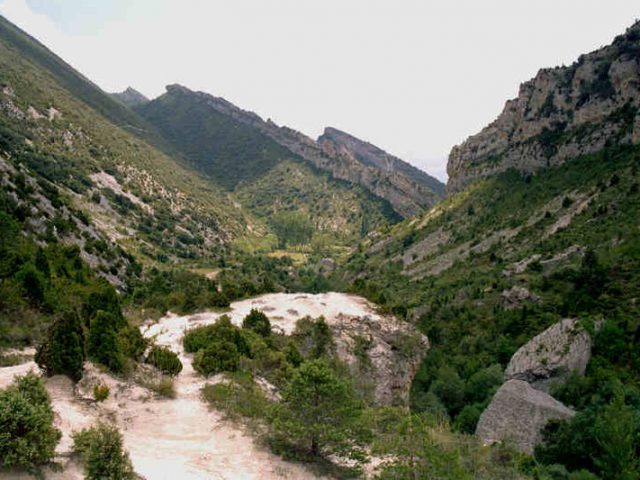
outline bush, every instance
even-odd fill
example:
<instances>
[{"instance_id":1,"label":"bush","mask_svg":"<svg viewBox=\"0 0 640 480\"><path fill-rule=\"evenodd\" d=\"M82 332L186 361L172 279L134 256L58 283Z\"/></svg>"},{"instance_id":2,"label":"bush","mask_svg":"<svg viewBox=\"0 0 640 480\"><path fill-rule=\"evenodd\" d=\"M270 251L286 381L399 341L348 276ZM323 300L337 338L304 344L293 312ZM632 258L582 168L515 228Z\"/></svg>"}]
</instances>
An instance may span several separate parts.
<instances>
[{"instance_id":1,"label":"bush","mask_svg":"<svg viewBox=\"0 0 640 480\"><path fill-rule=\"evenodd\" d=\"M241 326L245 329L251 330L259 334L264 337L268 337L271 333L271 325L269 320L267 316L262 312L256 309L252 309L249 314L245 317Z\"/></svg>"},{"instance_id":2,"label":"bush","mask_svg":"<svg viewBox=\"0 0 640 480\"><path fill-rule=\"evenodd\" d=\"M116 427L102 423L98 425L72 434L74 451L82 455L86 480L133 480L137 478L132 466L128 453L124 450L122 436Z\"/></svg>"},{"instance_id":3,"label":"bush","mask_svg":"<svg viewBox=\"0 0 640 480\"><path fill-rule=\"evenodd\" d=\"M38 346L35 356L35 361L47 376L62 374L69 376L73 381L79 381L82 376L85 357L83 328L79 316L74 312L67 312L54 320L44 341Z\"/></svg>"},{"instance_id":4,"label":"bush","mask_svg":"<svg viewBox=\"0 0 640 480\"><path fill-rule=\"evenodd\" d=\"M55 453L55 448L61 437L61 432L53 426L53 411L51 407L50 399L42 381L33 372L24 376L16 378L11 386L0 391L0 468L7 469L16 467L26 469L33 472L40 465L51 461Z\"/></svg>"},{"instance_id":5,"label":"bush","mask_svg":"<svg viewBox=\"0 0 640 480\"><path fill-rule=\"evenodd\" d=\"M93 360L104 365L113 372L118 373L122 372L124 368L124 358L118 338L118 320L114 314L99 310L91 321L88 338L88 356Z\"/></svg>"},{"instance_id":6,"label":"bush","mask_svg":"<svg viewBox=\"0 0 640 480\"><path fill-rule=\"evenodd\" d=\"M186 352L193 353L205 348L210 345L221 341L226 342L233 343L240 354L250 356L250 350L242 331L232 323L227 315L223 315L217 320L215 324L195 328L187 332L183 338L183 344Z\"/></svg>"},{"instance_id":7,"label":"bush","mask_svg":"<svg viewBox=\"0 0 640 480\"><path fill-rule=\"evenodd\" d=\"M298 320L293 335L294 340L302 353L304 357L318 358L329 355L334 348L333 336L330 329L323 316L316 319L307 316Z\"/></svg>"},{"instance_id":8,"label":"bush","mask_svg":"<svg viewBox=\"0 0 640 480\"><path fill-rule=\"evenodd\" d=\"M109 395L110 391L108 386L104 384L99 384L94 387L93 392L94 398L97 402L101 402L107 399Z\"/></svg>"},{"instance_id":9,"label":"bush","mask_svg":"<svg viewBox=\"0 0 640 480\"><path fill-rule=\"evenodd\" d=\"M141 335L140 329L132 325L127 325L118 334L121 347L124 355L135 360L139 359L144 353L149 342Z\"/></svg>"},{"instance_id":10,"label":"bush","mask_svg":"<svg viewBox=\"0 0 640 480\"><path fill-rule=\"evenodd\" d=\"M239 368L240 355L234 343L227 341L217 341L209 344L207 347L198 351L195 356L193 362L194 369L201 374L206 375L210 375L222 372L233 372Z\"/></svg>"},{"instance_id":11,"label":"bush","mask_svg":"<svg viewBox=\"0 0 640 480\"><path fill-rule=\"evenodd\" d=\"M165 347L155 346L151 348L146 361L157 368L164 373L173 376L178 375L182 370L183 366L176 353Z\"/></svg>"}]
</instances>

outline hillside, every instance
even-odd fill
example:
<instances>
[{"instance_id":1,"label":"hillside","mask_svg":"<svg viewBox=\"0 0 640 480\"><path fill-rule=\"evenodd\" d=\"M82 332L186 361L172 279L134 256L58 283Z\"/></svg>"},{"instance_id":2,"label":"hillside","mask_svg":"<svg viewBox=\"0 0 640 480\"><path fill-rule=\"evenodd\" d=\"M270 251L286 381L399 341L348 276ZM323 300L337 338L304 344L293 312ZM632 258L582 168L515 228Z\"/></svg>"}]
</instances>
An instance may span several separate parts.
<instances>
[{"instance_id":1,"label":"hillside","mask_svg":"<svg viewBox=\"0 0 640 480\"><path fill-rule=\"evenodd\" d=\"M362 187L337 179L307 163L296 154L281 145L255 126L239 120L218 108L213 108L208 100L210 96L193 92L181 86L169 86L165 94L136 109L183 156L185 163L208 177L212 182L232 192L242 205L273 226L274 215L289 212L296 212L305 216L312 224L317 235L329 234L340 243L353 243L372 230L389 222L397 221L399 217L384 199L377 198Z\"/></svg>"},{"instance_id":2,"label":"hillside","mask_svg":"<svg viewBox=\"0 0 640 480\"><path fill-rule=\"evenodd\" d=\"M347 133L331 127L327 127L317 141L322 146L351 156L366 166L371 166L386 172L398 172L413 180L420 185L427 189L431 190L441 197L445 196L445 185L437 179L408 163L388 153L376 146L370 143L359 139Z\"/></svg>"},{"instance_id":3,"label":"hillside","mask_svg":"<svg viewBox=\"0 0 640 480\"><path fill-rule=\"evenodd\" d=\"M215 247L227 243L243 232L243 226L250 222L222 191L185 168L142 138L129 132L134 125L146 126L145 122L132 111L102 92L41 45L0 18L0 91L1 158L5 209L18 219L24 230L41 241L48 238L79 245L84 259L114 282L123 287L127 260L118 254L109 261L100 258L102 252L124 248L141 262L168 262L200 256L215 257L221 253Z\"/></svg>"},{"instance_id":4,"label":"hillside","mask_svg":"<svg viewBox=\"0 0 640 480\"><path fill-rule=\"evenodd\" d=\"M638 434L640 425L625 420L640 408L634 396L640 382L637 351L640 281L640 148L635 142L636 106L640 83L636 60L626 54L637 45L638 23L608 47L581 58L573 67L584 91L590 80L580 81L584 68L595 69L603 61L612 73L613 90L594 92L575 100L553 111L551 118L573 119L562 128L582 135L563 133L554 137L553 148L541 153L541 133L551 121L530 106L524 119L514 112L535 97L559 98L555 89L543 91L529 83L521 88L526 95L506 106L509 112L452 152L449 161L451 196L435 207L367 240L347 264L345 276L354 291L415 323L433 344L414 381L411 398L413 410L447 415L456 431L477 434L488 443L511 438L517 448L534 456L542 464L560 464L569 471L584 468L604 478L617 478L603 467L611 437L605 437L603 424L624 424L629 436ZM545 70L536 78L561 78L568 69ZM559 332L564 325L574 325L568 334ZM614 74L626 70L624 81Z\"/></svg>"},{"instance_id":5,"label":"hillside","mask_svg":"<svg viewBox=\"0 0 640 480\"><path fill-rule=\"evenodd\" d=\"M449 177L448 190L454 194L474 181L513 168L530 173L551 165L557 165L577 156L598 151L609 145L624 144L637 144L640 140L640 116L638 112L640 105L640 66L637 59L640 54L640 21L614 40L612 44L582 56L570 66L542 69L535 78L522 84L517 98L507 101L503 111L498 118L479 133L452 149L447 169Z\"/></svg>"},{"instance_id":6,"label":"hillside","mask_svg":"<svg viewBox=\"0 0 640 480\"><path fill-rule=\"evenodd\" d=\"M389 203L398 215L407 217L435 204L441 197L432 190L419 184L400 171L387 171L365 165L351 156L340 153L331 148L324 148L313 140L290 128L278 126L270 120L266 122L253 112L242 110L224 99L201 92L194 92L180 85L169 85L166 94L136 110L168 137L185 157L216 177L217 181L231 188L243 179L252 180L267 172L282 158L301 159L320 171L328 173L331 177L357 185ZM184 134L192 138L197 134L199 142L185 141ZM181 131L183 135L176 135L175 131Z\"/></svg>"}]
</instances>

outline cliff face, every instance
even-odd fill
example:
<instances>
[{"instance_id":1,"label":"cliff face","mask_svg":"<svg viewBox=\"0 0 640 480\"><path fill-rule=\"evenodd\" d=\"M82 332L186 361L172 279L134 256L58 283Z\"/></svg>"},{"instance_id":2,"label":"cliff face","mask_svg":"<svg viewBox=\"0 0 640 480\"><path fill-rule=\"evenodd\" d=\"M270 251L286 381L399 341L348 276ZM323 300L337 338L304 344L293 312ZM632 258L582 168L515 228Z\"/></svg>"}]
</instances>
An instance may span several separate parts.
<instances>
[{"instance_id":1,"label":"cliff face","mask_svg":"<svg viewBox=\"0 0 640 480\"><path fill-rule=\"evenodd\" d=\"M326 127L324 133L318 138L317 142L325 148L332 148L343 154L351 156L364 165L373 167L386 172L397 172L403 174L428 190L430 190L440 196L444 196L445 192L445 185L437 179L399 158L392 155L372 144L359 139L347 133L331 127Z\"/></svg>"},{"instance_id":2,"label":"cliff face","mask_svg":"<svg viewBox=\"0 0 640 480\"><path fill-rule=\"evenodd\" d=\"M582 56L571 66L540 70L534 79L522 84L517 98L507 101L503 111L495 121L451 151L447 168L449 179L447 186L449 193L455 193L474 181L513 168L525 172L533 172L541 168L562 163L570 158L600 150L608 144L637 144L640 140L640 118L638 111L640 104L640 21L628 29L626 33L616 38L612 44Z\"/></svg>"},{"instance_id":3,"label":"cliff face","mask_svg":"<svg viewBox=\"0 0 640 480\"><path fill-rule=\"evenodd\" d=\"M214 110L246 125L252 126L286 149L310 163L316 168L329 173L336 179L350 182L363 187L376 196L388 201L394 210L403 217L408 217L432 206L439 201L441 196L399 171L385 171L379 168L361 163L352 154L343 151L332 144L319 143L299 132L285 126L279 126L270 120L265 121L253 112L242 110L224 99L201 92L194 92L180 85L171 85L167 87L167 95L185 95L194 96Z\"/></svg>"}]
</instances>

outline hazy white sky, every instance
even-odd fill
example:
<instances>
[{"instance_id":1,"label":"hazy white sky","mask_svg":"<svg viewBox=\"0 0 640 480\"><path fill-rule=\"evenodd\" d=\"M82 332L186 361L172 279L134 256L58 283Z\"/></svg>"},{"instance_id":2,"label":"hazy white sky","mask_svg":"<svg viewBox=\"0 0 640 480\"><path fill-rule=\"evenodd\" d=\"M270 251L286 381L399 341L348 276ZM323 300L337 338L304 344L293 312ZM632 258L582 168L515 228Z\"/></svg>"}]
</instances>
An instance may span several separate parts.
<instances>
[{"instance_id":1,"label":"hazy white sky","mask_svg":"<svg viewBox=\"0 0 640 480\"><path fill-rule=\"evenodd\" d=\"M533 76L540 67L570 64L579 55L608 43L640 16L639 0L172 0L0 0L0 13L30 33L107 91L120 91L130 85L152 98L163 93L165 84L176 83L224 97L243 108L316 137L327 126L337 127L371 142L443 179L448 151L495 118L508 98L516 96L519 84Z\"/></svg>"}]
</instances>

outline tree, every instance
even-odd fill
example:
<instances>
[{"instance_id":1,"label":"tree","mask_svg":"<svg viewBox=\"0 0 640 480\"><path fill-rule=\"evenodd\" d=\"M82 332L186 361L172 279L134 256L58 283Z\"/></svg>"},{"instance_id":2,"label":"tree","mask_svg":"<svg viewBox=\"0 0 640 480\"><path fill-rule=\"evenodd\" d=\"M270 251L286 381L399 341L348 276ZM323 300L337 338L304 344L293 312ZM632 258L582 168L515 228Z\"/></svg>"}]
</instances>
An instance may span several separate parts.
<instances>
[{"instance_id":1,"label":"tree","mask_svg":"<svg viewBox=\"0 0 640 480\"><path fill-rule=\"evenodd\" d=\"M262 312L256 309L252 309L248 315L244 318L242 326L244 329L248 329L253 331L259 334L264 337L268 337L271 333L271 325L269 320L267 316Z\"/></svg>"},{"instance_id":2,"label":"tree","mask_svg":"<svg viewBox=\"0 0 640 480\"><path fill-rule=\"evenodd\" d=\"M118 333L120 321L118 317L105 311L99 310L91 321L88 337L87 351L89 358L104 365L112 371L118 373L123 371L124 367L124 357L118 337Z\"/></svg>"},{"instance_id":3,"label":"tree","mask_svg":"<svg viewBox=\"0 0 640 480\"><path fill-rule=\"evenodd\" d=\"M72 434L74 450L82 456L84 465L85 476L86 480L133 480L137 478L132 466L128 453L124 450L122 436L115 426L99 423L98 425Z\"/></svg>"},{"instance_id":4,"label":"tree","mask_svg":"<svg viewBox=\"0 0 640 480\"><path fill-rule=\"evenodd\" d=\"M597 417L595 427L595 439L601 451L594 460L595 464L599 467L602 477L607 480L626 480L637 479L640 474L638 460L636 456L634 445L634 438L636 434L637 424L636 416L632 408L624 404L624 394L618 393L611 402Z\"/></svg>"},{"instance_id":5,"label":"tree","mask_svg":"<svg viewBox=\"0 0 640 480\"><path fill-rule=\"evenodd\" d=\"M356 424L362 412L361 404L355 399L351 385L345 380L339 378L324 359L315 359L304 363L295 371L288 385L283 389L281 402L273 407L271 418L276 440L314 457L322 455L335 454L358 458L361 453L359 449L360 441Z\"/></svg>"},{"instance_id":6,"label":"tree","mask_svg":"<svg viewBox=\"0 0 640 480\"><path fill-rule=\"evenodd\" d=\"M78 314L72 310L64 313L53 322L44 341L38 346L35 356L35 361L47 376L62 374L66 375L76 382L82 378L85 357L83 328Z\"/></svg>"},{"instance_id":7,"label":"tree","mask_svg":"<svg viewBox=\"0 0 640 480\"><path fill-rule=\"evenodd\" d=\"M198 351L195 356L193 362L193 366L196 371L204 375L210 375L223 372L231 372L237 370L239 366L240 355L235 344L229 341L223 340L218 340L209 344L204 348Z\"/></svg>"},{"instance_id":8,"label":"tree","mask_svg":"<svg viewBox=\"0 0 640 480\"><path fill-rule=\"evenodd\" d=\"M147 357L147 362L153 365L164 373L173 376L178 375L182 370L183 366L176 353L165 347L153 346L150 351Z\"/></svg>"},{"instance_id":9,"label":"tree","mask_svg":"<svg viewBox=\"0 0 640 480\"><path fill-rule=\"evenodd\" d=\"M55 454L55 448L61 437L61 432L54 427L53 422L54 418L49 396L41 379L32 373L16 378L11 386L0 391L0 468L6 469L15 467L24 468L34 473L38 466L52 460Z\"/></svg>"}]
</instances>

